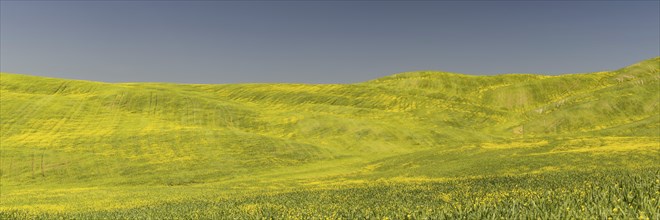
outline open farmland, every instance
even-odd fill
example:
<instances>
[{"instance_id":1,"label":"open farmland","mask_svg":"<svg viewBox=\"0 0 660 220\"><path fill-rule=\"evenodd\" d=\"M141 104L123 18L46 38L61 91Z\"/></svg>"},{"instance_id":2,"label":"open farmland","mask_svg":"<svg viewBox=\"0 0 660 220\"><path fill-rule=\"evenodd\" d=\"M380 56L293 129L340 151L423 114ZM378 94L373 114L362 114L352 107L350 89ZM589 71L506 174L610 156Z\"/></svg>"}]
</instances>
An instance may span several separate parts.
<instances>
[{"instance_id":1,"label":"open farmland","mask_svg":"<svg viewBox=\"0 0 660 220\"><path fill-rule=\"evenodd\" d=\"M0 74L0 219L101 218L314 218L392 218L473 219L502 217L508 219L624 218L659 219L660 213L660 56L613 71L553 76L534 74L506 74L494 76L475 76L433 71L404 73L353 84L224 84L108 83L50 78L7 73Z\"/></svg>"}]
</instances>

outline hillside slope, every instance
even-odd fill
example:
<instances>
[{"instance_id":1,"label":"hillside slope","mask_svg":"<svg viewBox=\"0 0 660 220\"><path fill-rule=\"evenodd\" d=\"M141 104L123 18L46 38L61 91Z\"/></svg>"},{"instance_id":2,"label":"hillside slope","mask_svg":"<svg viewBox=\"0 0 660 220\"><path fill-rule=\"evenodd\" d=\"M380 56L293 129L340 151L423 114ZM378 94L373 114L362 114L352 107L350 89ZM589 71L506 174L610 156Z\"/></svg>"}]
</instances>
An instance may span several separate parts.
<instances>
[{"instance_id":1,"label":"hillside slope","mask_svg":"<svg viewBox=\"0 0 660 220\"><path fill-rule=\"evenodd\" d=\"M212 185L225 188L276 186L284 188L301 184L338 183L383 179L430 178L461 178L507 174L540 173L561 170L578 170L614 167L656 167L655 162L660 161L660 56L614 71L553 76L526 74L508 74L493 76L474 76L440 72L409 72L355 84L310 85L306 84L234 84L220 85L153 83L107 83L60 79L5 73L0 74L0 171L4 206L11 207L29 203L28 199L16 195L29 189L84 187Z\"/></svg>"}]
</instances>

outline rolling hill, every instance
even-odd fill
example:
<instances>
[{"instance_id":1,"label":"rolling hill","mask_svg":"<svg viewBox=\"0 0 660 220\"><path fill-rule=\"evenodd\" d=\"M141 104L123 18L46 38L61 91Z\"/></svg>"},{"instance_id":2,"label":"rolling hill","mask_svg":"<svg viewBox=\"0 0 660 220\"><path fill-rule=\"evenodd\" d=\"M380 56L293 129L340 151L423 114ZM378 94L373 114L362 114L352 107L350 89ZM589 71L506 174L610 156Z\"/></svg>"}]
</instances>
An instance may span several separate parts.
<instances>
[{"instance_id":1,"label":"rolling hill","mask_svg":"<svg viewBox=\"0 0 660 220\"><path fill-rule=\"evenodd\" d=\"M660 160L660 56L613 71L552 76L533 74L507 74L491 76L476 76L434 71L407 72L355 84L226 84L108 83L61 79L6 73L0 74L0 159L1 191L0 211L7 216L42 217L65 213L77 213L88 219L93 211L120 212L156 204L173 212L169 202L182 200L192 203L213 197L240 198L246 194L268 195L295 191L302 188L312 190L343 190L368 184L387 182L382 184L431 182L441 184L478 178L518 178L522 175L558 175L613 170L625 173L652 170L650 179L659 188ZM660 206L639 208L633 210L659 211ZM270 216L243 210L246 216ZM190 214L191 208L180 212Z\"/></svg>"}]
</instances>

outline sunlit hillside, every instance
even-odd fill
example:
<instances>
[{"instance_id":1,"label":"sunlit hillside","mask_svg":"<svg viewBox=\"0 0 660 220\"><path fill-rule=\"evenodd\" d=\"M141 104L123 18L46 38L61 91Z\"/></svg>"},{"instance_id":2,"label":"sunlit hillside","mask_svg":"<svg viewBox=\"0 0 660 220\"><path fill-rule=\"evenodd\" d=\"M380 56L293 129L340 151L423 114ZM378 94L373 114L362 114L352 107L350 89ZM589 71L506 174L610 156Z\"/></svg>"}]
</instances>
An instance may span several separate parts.
<instances>
[{"instance_id":1,"label":"sunlit hillside","mask_svg":"<svg viewBox=\"0 0 660 220\"><path fill-rule=\"evenodd\" d=\"M522 216L525 212L511 213L488 211L493 205L512 208L516 197L538 202L539 206L526 208L550 214L525 216L544 218L585 217L660 218L660 56L613 71L552 76L535 74L508 74L492 76L477 76L431 71L402 73L355 84L225 84L107 83L49 78L7 73L0 74L1 184L0 217L21 218L79 217L136 218L167 213L170 218L200 218L243 217L355 218L359 217L392 218ZM603 189L623 180L630 191L616 186L610 193L632 194L632 199L602 198L580 212L579 192L569 193L590 181ZM556 193L548 196L561 201L561 189L576 185L568 190L566 203L546 203L522 192L535 192L538 188ZM475 204L473 211L446 205L458 199L465 205ZM510 194L480 203L470 199L488 198L505 192ZM347 195L357 196L353 205L342 202ZM600 195L608 193L586 190L585 195ZM407 197L412 201L406 203L389 201ZM476 209L487 214L470 216Z\"/></svg>"}]
</instances>

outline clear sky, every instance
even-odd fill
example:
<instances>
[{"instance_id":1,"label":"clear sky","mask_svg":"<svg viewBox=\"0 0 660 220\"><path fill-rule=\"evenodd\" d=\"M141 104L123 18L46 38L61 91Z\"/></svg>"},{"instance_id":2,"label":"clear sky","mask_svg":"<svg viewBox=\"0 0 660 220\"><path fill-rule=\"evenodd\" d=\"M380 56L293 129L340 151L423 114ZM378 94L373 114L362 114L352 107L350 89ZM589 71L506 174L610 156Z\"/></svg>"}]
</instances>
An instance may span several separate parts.
<instances>
[{"instance_id":1,"label":"clear sky","mask_svg":"<svg viewBox=\"0 0 660 220\"><path fill-rule=\"evenodd\" d=\"M0 3L0 71L46 76L111 82L144 81L199 83L285 82L308 83L347 83L363 81L404 71L435 70L483 75L506 73L530 73L553 74L610 70L660 55L660 4L658 0L644 1L429 1L226 1L4 1Z\"/></svg>"}]
</instances>

